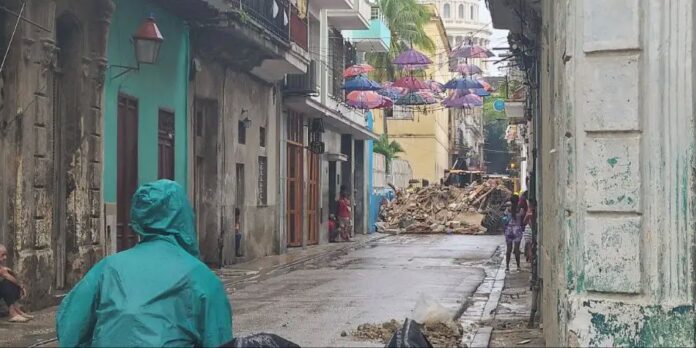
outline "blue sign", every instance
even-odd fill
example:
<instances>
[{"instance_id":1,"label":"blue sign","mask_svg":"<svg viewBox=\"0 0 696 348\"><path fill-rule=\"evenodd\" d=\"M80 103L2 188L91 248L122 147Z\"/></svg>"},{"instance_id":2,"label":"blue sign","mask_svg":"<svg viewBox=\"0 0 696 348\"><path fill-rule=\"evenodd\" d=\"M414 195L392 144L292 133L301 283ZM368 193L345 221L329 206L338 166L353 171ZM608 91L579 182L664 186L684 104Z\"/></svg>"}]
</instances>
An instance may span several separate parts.
<instances>
[{"instance_id":1,"label":"blue sign","mask_svg":"<svg viewBox=\"0 0 696 348\"><path fill-rule=\"evenodd\" d=\"M506 111L505 110L505 101L501 99L496 99L493 103L493 107L495 111L500 112Z\"/></svg>"}]
</instances>

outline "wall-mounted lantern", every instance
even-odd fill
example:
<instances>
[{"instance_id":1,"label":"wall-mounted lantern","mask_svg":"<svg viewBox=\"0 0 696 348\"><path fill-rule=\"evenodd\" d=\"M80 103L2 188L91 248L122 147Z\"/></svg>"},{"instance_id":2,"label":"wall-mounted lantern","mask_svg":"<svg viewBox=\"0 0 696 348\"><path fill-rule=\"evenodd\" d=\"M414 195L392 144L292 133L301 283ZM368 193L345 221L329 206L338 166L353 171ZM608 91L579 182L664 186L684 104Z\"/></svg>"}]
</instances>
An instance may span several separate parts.
<instances>
[{"instance_id":1,"label":"wall-mounted lantern","mask_svg":"<svg viewBox=\"0 0 696 348\"><path fill-rule=\"evenodd\" d=\"M242 121L241 119L242 125L243 123L244 128L249 129L252 125L252 121L247 117L245 117Z\"/></svg>"},{"instance_id":2,"label":"wall-mounted lantern","mask_svg":"<svg viewBox=\"0 0 696 348\"><path fill-rule=\"evenodd\" d=\"M117 78L129 72L140 70L140 64L156 64L158 60L161 46L164 40L164 39L156 23L153 14L142 23L137 31L132 37L132 43L134 48L137 66L133 67L129 66L113 65L110 67L125 69L123 71L113 77L112 79Z\"/></svg>"}]
</instances>

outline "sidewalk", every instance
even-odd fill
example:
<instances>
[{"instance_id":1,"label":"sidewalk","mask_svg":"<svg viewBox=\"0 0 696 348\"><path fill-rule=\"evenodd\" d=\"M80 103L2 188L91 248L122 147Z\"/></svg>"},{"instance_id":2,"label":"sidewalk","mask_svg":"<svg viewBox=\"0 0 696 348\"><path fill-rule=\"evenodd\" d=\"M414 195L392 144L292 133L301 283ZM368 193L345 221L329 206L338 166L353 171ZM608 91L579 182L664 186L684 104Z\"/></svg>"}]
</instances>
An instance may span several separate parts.
<instances>
[{"instance_id":1,"label":"sidewalk","mask_svg":"<svg viewBox=\"0 0 696 348\"><path fill-rule=\"evenodd\" d=\"M336 243L300 248L289 249L286 254L269 256L226 267L215 271L222 280L228 292L244 283L253 282L278 273L290 271L292 268L308 261L348 251L362 247L368 243L389 236L385 234L372 234L368 235L358 235L353 238L353 242ZM7 322L6 317L0 317L0 347L27 347L31 346L50 347L58 347L55 337L55 315L58 307L51 307L34 313L35 319L28 323L14 324Z\"/></svg>"},{"instance_id":2,"label":"sidewalk","mask_svg":"<svg viewBox=\"0 0 696 348\"><path fill-rule=\"evenodd\" d=\"M532 295L530 288L530 280L531 272L530 265L523 261L522 270L517 271L513 261L512 271L505 273L504 245L495 258L495 264L485 268L486 277L477 290L471 297L466 305L466 309L459 320L464 330L463 344L471 348L492 347L543 347L545 343L541 329L526 329L531 311Z\"/></svg>"}]
</instances>

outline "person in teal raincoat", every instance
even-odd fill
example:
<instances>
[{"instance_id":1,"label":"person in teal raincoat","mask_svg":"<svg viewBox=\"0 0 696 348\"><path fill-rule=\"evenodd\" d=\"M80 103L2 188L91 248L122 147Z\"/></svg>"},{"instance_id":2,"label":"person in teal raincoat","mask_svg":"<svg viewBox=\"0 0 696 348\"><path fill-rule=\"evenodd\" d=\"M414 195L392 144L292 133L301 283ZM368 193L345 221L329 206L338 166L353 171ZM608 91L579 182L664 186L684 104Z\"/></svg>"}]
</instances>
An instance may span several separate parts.
<instances>
[{"instance_id":1,"label":"person in teal raincoat","mask_svg":"<svg viewBox=\"0 0 696 348\"><path fill-rule=\"evenodd\" d=\"M140 237L139 244L130 249L108 257L97 263L72 290L62 303L57 314L56 327L60 345L64 347L99 346L140 347L190 346L207 347L217 347L233 339L231 308L223 286L214 273L198 259L199 252L192 208L182 187L173 181L161 180L139 187L133 198L131 216L131 227Z\"/></svg>"}]
</instances>

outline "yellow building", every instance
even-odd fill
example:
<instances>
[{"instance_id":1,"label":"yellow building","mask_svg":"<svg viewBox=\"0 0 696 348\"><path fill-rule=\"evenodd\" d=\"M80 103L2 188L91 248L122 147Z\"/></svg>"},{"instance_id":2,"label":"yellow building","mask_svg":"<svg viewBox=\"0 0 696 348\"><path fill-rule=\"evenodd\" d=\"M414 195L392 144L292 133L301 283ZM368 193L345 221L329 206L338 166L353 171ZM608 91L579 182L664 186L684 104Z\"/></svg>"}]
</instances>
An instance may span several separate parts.
<instances>
[{"instance_id":1,"label":"yellow building","mask_svg":"<svg viewBox=\"0 0 696 348\"><path fill-rule=\"evenodd\" d=\"M449 111L439 103L427 106L408 106L402 107L394 106L393 115L387 118L387 132L390 140L396 140L404 149L406 153L400 154L400 158L409 161L413 169L413 179L424 179L432 183L438 183L444 176L444 172L449 166L449 139L448 135L449 123ZM433 63L426 71L426 78L445 83L453 76L449 71L448 58L451 48L448 41L444 26L435 6L427 4L432 14L431 20L425 27L426 32L435 44L436 50L432 53L423 52L428 54ZM383 111L378 110L374 113L375 121L375 133L384 134Z\"/></svg>"}]
</instances>

